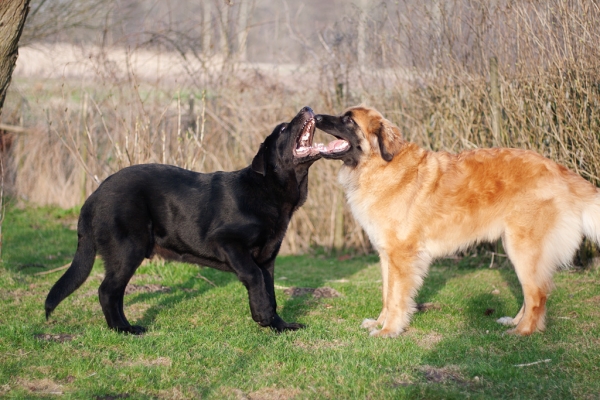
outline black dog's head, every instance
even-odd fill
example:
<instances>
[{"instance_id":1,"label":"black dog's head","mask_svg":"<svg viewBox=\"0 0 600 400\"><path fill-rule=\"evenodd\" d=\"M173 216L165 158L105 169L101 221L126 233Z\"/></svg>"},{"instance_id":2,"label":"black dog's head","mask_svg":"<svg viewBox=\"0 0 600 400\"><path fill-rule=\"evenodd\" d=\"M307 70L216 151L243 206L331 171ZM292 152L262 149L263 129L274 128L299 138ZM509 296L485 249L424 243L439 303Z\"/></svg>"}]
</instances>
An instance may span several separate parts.
<instances>
[{"instance_id":1,"label":"black dog's head","mask_svg":"<svg viewBox=\"0 0 600 400\"><path fill-rule=\"evenodd\" d=\"M321 115L315 116L317 128L335 137L339 140L330 143L328 147L332 146L332 151L321 153L324 158L343 160L344 164L351 167L356 167L364 158L377 156L388 162L392 160L395 154L399 152L403 142L399 129L386 119L375 109L362 106L348 108L341 116Z\"/></svg>"},{"instance_id":2,"label":"black dog's head","mask_svg":"<svg viewBox=\"0 0 600 400\"><path fill-rule=\"evenodd\" d=\"M265 175L268 170L307 170L309 166L324 155L336 151L333 142L326 146L320 143L313 144L315 128L315 115L313 111L310 107L305 107L288 123L282 123L278 125L262 144L259 151L252 161L252 169L260 174Z\"/></svg>"},{"instance_id":3,"label":"black dog's head","mask_svg":"<svg viewBox=\"0 0 600 400\"><path fill-rule=\"evenodd\" d=\"M293 169L296 165L304 164L308 167L315 161L321 157L318 151L316 152L312 151L312 141L314 134L315 127L314 112L310 107L305 107L288 123L282 123L276 126L272 133L266 138L252 162L252 169L256 172L264 176L270 170L286 170Z\"/></svg>"}]
</instances>

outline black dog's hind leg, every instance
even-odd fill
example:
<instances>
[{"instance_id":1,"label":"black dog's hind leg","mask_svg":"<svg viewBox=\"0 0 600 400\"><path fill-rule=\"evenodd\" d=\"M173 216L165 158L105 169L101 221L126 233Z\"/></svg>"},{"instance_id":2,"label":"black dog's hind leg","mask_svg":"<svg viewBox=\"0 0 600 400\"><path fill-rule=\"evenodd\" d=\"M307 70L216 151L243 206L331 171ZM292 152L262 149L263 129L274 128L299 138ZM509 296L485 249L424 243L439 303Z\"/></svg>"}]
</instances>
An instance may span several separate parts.
<instances>
[{"instance_id":1,"label":"black dog's hind leg","mask_svg":"<svg viewBox=\"0 0 600 400\"><path fill-rule=\"evenodd\" d=\"M271 301L272 306L275 311L275 316L271 324L271 328L278 332L282 332L288 330L297 330L305 327L305 324L295 323L287 323L276 313L277 307L274 285L274 260L272 260L265 269L262 270L266 289Z\"/></svg>"},{"instance_id":2,"label":"black dog's hind leg","mask_svg":"<svg viewBox=\"0 0 600 400\"><path fill-rule=\"evenodd\" d=\"M104 259L106 272L105 277L99 289L99 300L106 320L109 327L119 332L125 332L138 335L146 331L145 327L130 324L126 318L123 309L123 299L126 286L138 267L145 257L144 246L135 246L129 240L124 241L128 244L121 246L120 251L114 251L117 249L111 248L111 253L103 257Z\"/></svg>"}]
</instances>

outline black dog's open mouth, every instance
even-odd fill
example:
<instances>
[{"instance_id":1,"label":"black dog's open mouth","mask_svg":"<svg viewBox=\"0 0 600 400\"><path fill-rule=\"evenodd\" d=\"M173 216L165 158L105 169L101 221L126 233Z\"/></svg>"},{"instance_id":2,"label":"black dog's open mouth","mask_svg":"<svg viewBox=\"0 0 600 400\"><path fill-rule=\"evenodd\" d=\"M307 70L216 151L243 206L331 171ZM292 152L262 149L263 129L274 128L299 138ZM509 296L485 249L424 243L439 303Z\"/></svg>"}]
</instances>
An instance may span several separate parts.
<instances>
[{"instance_id":1,"label":"black dog's open mouth","mask_svg":"<svg viewBox=\"0 0 600 400\"><path fill-rule=\"evenodd\" d=\"M320 154L326 156L346 152L350 147L349 143L345 140L340 138L331 142L326 145L322 143L313 144L314 133L316 124L314 118L310 118L305 123L298 137L296 147L293 154L297 157L305 157L314 156Z\"/></svg>"},{"instance_id":2,"label":"black dog's open mouth","mask_svg":"<svg viewBox=\"0 0 600 400\"><path fill-rule=\"evenodd\" d=\"M313 156L319 153L318 149L312 146L316 123L314 118L308 118L301 130L300 134L298 135L297 142L296 146L294 150L294 156L299 157Z\"/></svg>"}]
</instances>

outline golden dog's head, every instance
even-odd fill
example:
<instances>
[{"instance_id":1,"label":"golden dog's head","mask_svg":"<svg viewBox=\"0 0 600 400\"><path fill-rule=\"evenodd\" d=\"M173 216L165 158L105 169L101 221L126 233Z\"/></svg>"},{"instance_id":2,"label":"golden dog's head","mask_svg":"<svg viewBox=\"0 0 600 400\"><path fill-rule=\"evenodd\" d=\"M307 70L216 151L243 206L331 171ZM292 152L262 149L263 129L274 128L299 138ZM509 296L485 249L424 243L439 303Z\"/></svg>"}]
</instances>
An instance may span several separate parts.
<instances>
[{"instance_id":1,"label":"golden dog's head","mask_svg":"<svg viewBox=\"0 0 600 400\"><path fill-rule=\"evenodd\" d=\"M317 128L339 139L329 144L332 148L326 153L322 153L324 158L343 160L344 164L355 168L362 160L377 156L388 162L392 160L395 154L400 151L403 141L402 136L398 128L382 116L377 110L364 106L356 106L348 109L341 115L335 116L321 114L315 116Z\"/></svg>"}]
</instances>

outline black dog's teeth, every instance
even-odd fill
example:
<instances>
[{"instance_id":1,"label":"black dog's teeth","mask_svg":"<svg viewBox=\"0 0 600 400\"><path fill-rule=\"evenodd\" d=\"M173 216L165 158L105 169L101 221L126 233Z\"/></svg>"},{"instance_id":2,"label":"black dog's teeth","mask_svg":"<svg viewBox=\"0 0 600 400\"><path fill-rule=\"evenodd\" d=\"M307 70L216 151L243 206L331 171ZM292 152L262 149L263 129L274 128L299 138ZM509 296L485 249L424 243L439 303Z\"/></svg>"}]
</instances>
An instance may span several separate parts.
<instances>
[{"instance_id":1,"label":"black dog's teeth","mask_svg":"<svg viewBox=\"0 0 600 400\"><path fill-rule=\"evenodd\" d=\"M315 123L314 119L307 120L302 128L301 133L299 137L298 142L296 149L298 155L304 155L310 153L310 149L312 146L312 133Z\"/></svg>"}]
</instances>

